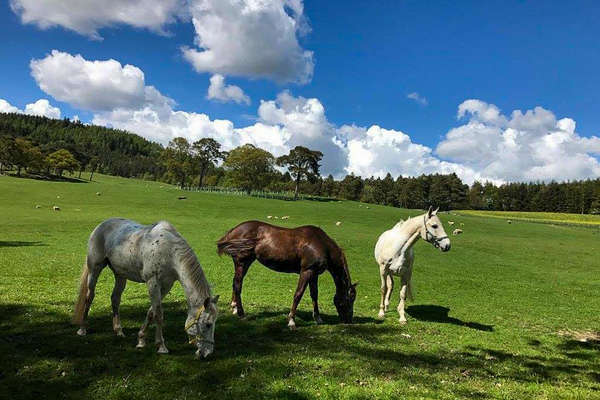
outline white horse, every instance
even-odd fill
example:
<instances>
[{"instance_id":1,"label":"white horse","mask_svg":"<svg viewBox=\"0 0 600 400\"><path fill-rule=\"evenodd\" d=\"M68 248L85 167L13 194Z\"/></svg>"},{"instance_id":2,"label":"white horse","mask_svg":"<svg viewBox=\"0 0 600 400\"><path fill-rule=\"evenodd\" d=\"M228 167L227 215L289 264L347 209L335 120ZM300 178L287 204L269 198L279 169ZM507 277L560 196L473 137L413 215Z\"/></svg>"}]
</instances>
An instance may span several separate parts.
<instances>
[{"instance_id":1,"label":"white horse","mask_svg":"<svg viewBox=\"0 0 600 400\"><path fill-rule=\"evenodd\" d=\"M414 253L412 247L420 237L444 252L450 250L450 241L444 230L442 223L437 216L439 208L432 212L431 206L427 213L407 220L398 222L393 228L382 233L376 244L374 254L380 269L381 283L381 298L379 318L384 318L389 306L391 294L393 290L393 275L399 276L401 280L400 301L397 309L400 323L405 325L406 321L404 309L407 296L412 299L411 282Z\"/></svg>"},{"instance_id":2,"label":"white horse","mask_svg":"<svg viewBox=\"0 0 600 400\"><path fill-rule=\"evenodd\" d=\"M217 315L217 306L218 296L212 297L209 284L194 252L185 240L172 225L165 221L145 226L127 219L113 218L103 222L95 228L89 238L87 258L83 268L78 299L74 310L73 322L79 325L78 335L85 335L88 315L94 297L96 284L101 271L108 265L115 275L115 284L111 298L113 317L113 329L118 336L124 336L119 317L119 305L127 280L146 283L150 296L151 304L144 323L139 331L137 348L145 348L145 330L154 319L156 326L155 342L158 347L158 353L168 353L162 333L163 318L162 299L170 290L175 280L179 280L183 288L188 305L188 312L185 329L190 338L190 343L197 344L196 356L206 357L214 351L214 332Z\"/></svg>"}]
</instances>

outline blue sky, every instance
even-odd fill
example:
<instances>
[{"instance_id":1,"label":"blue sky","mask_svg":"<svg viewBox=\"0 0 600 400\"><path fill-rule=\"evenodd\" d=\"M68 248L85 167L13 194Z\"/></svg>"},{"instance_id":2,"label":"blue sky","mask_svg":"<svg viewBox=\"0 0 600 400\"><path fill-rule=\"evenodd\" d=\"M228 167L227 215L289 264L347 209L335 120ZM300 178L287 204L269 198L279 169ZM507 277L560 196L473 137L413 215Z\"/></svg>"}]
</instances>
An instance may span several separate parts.
<instances>
[{"instance_id":1,"label":"blue sky","mask_svg":"<svg viewBox=\"0 0 600 400\"><path fill-rule=\"evenodd\" d=\"M346 1L272 0L265 6L260 0L164 0L162 12L143 13L158 7L159 0L132 0L139 5L128 20L85 5L61 8L55 0L13 0L0 6L0 98L19 110L43 98L63 116L128 129L162 143L179 134L193 140L201 136L213 136L231 147L248 141L265 147L277 155L300 143L321 149L325 154L324 171L340 176L349 172L365 175L412 175L435 172L456 172L467 182L477 179L500 181L594 178L600 176L600 112L600 45L599 6L592 2L549 2L507 1L490 2ZM124 96L123 101L98 106L95 91L85 92L88 81L70 82L72 93L62 93L67 80L87 69L83 66L112 59L142 71L141 88L152 86L160 93L160 101L148 100L146 95L116 92L113 97ZM221 98L208 98L209 80L215 74L223 75L224 84L238 86L238 92L219 91ZM213 49L216 59L193 61L184 55L182 45L197 53ZM42 63L35 79L29 62L46 59L55 63ZM247 6L255 11L243 19L229 17ZM140 119L142 109L157 111L151 123ZM222 22L224 33L209 24L214 16ZM215 119L229 122L214 125ZM57 49L63 57L50 54ZM89 95L90 101L77 100ZM205 43L202 49L195 40Z\"/></svg>"}]
</instances>

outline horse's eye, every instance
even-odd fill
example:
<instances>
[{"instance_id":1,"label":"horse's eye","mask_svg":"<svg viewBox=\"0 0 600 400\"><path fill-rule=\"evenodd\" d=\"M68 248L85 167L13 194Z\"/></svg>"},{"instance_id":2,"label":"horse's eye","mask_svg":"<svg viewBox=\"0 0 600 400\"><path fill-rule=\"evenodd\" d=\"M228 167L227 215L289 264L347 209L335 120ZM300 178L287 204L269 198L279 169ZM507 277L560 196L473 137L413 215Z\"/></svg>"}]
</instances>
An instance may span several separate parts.
<instances>
[{"instance_id":1,"label":"horse's eye","mask_svg":"<svg viewBox=\"0 0 600 400\"><path fill-rule=\"evenodd\" d=\"M434 229L437 229L439 227L437 226L439 225L436 224L432 225L433 230Z\"/></svg>"}]
</instances>

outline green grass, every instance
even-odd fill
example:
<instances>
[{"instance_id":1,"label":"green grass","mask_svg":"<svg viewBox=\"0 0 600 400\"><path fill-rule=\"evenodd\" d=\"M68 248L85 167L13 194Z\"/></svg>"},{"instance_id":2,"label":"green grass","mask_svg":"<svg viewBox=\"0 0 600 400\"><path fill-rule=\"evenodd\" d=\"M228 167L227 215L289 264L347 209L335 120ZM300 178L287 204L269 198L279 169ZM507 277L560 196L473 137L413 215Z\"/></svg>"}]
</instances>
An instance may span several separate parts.
<instances>
[{"instance_id":1,"label":"green grass","mask_svg":"<svg viewBox=\"0 0 600 400\"><path fill-rule=\"evenodd\" d=\"M580 214L541 212L530 212L508 211L494 211L472 210L462 210L457 212L461 215L468 215L489 217L525 221L561 224L578 225L584 225L600 227L600 215Z\"/></svg>"},{"instance_id":2,"label":"green grass","mask_svg":"<svg viewBox=\"0 0 600 400\"><path fill-rule=\"evenodd\" d=\"M504 220L470 215L441 217L464 223L462 236L452 236L452 251L443 254L422 240L417 244L414 276L415 300L408 308L409 325L399 326L396 312L389 312L384 323L376 320L379 302L379 277L372 250L379 234L413 211L371 205L369 209L352 202L290 202L204 193L186 192L187 200L176 200L182 192L164 184L99 176L94 183L64 183L0 177L0 398L184 399L191 398L291 398L414 398L583 399L600 398L600 344L582 343L556 334L561 330L599 330L600 290L599 238L598 230L522 222L509 225ZM149 303L144 285L130 282L123 296L122 317L126 339L113 336L109 300L114 278L108 269L101 275L91 313L89 335L78 338L69 322L89 233L100 221L113 216L129 217L145 224L165 219L173 223L194 248L216 292L221 295L215 354L208 360L195 360L184 331L185 300L178 284L165 299L166 343L172 353L159 357L151 346L141 351L135 349L136 335ZM215 241L229 228L246 219L266 219L267 215L290 215L290 220L277 222L286 226L318 224L346 250L353 279L359 282L354 325L340 325L332 302L334 286L327 272L320 280L320 303L326 324L317 327L312 321L310 298L307 293L299 308L298 331L288 332L285 319L298 276L274 273L257 263L251 267L244 285L246 320L239 320L228 313L233 270L230 258L216 256ZM62 207L60 212L51 211L54 204Z\"/></svg>"}]
</instances>

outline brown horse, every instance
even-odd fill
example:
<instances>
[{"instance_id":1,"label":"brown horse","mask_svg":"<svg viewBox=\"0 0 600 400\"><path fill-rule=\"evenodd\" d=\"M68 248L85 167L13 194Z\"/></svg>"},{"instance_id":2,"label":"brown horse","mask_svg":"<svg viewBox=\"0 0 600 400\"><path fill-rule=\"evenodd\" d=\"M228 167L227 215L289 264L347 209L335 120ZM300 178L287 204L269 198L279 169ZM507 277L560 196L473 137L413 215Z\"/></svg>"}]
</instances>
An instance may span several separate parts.
<instances>
[{"instance_id":1,"label":"brown horse","mask_svg":"<svg viewBox=\"0 0 600 400\"><path fill-rule=\"evenodd\" d=\"M217 243L218 255L225 253L232 257L234 264L233 292L232 299L233 314L243 318L244 314L241 298L243 279L253 261L257 260L267 267L277 272L296 273L300 275L288 320L289 329L296 329L295 316L297 307L308 283L313 304L313 317L317 323L322 323L318 306L318 276L326 270L331 273L336 287L334 302L340 319L345 323L352 323L353 305L356 295L356 283L352 285L345 256L341 248L320 228L313 226L304 226L291 229L280 227L257 221L246 221L229 230Z\"/></svg>"}]
</instances>

